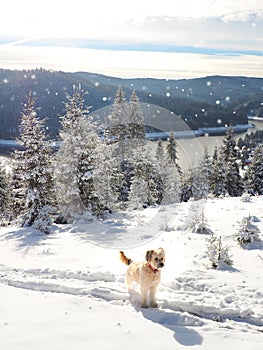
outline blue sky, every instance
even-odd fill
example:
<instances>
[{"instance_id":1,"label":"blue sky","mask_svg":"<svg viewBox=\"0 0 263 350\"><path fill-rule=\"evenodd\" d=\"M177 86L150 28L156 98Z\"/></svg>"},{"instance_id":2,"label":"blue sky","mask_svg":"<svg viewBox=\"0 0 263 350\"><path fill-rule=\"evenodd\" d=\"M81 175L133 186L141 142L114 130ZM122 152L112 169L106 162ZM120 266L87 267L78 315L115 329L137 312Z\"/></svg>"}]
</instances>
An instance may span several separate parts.
<instances>
[{"instance_id":1,"label":"blue sky","mask_svg":"<svg viewBox=\"0 0 263 350\"><path fill-rule=\"evenodd\" d=\"M0 39L0 68L29 68L40 67L70 71L87 71L126 77L190 78L215 74L255 76L263 77L263 0L165 0L161 1L147 0L135 0L128 2L117 0L98 0L90 2L86 0L64 1L47 0L38 2L31 0L11 0L1 6Z\"/></svg>"}]
</instances>

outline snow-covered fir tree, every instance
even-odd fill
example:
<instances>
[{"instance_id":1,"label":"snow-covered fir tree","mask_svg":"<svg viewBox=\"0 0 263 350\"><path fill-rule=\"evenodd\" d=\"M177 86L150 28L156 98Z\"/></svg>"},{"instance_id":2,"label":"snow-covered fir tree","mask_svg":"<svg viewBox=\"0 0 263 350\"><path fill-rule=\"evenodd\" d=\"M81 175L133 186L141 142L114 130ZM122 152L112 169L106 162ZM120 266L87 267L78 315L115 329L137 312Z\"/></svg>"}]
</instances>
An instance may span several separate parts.
<instances>
[{"instance_id":1,"label":"snow-covered fir tree","mask_svg":"<svg viewBox=\"0 0 263 350\"><path fill-rule=\"evenodd\" d=\"M171 132L167 141L166 151L167 161L177 167L179 174L183 173L182 172L179 164L178 163L177 147L177 143L175 139L174 134Z\"/></svg>"},{"instance_id":2,"label":"snow-covered fir tree","mask_svg":"<svg viewBox=\"0 0 263 350\"><path fill-rule=\"evenodd\" d=\"M211 166L211 162L207 147L205 147L203 157L198 167L194 170L193 189L193 197L197 200L202 198L206 198L210 192L210 188Z\"/></svg>"},{"instance_id":3,"label":"snow-covered fir tree","mask_svg":"<svg viewBox=\"0 0 263 350\"><path fill-rule=\"evenodd\" d=\"M242 247L246 246L249 243L251 243L255 241L260 241L259 235L260 231L257 226L253 224L253 217L249 215L248 217L243 217L243 219L238 223L239 227L235 235L235 238Z\"/></svg>"},{"instance_id":4,"label":"snow-covered fir tree","mask_svg":"<svg viewBox=\"0 0 263 350\"><path fill-rule=\"evenodd\" d=\"M222 144L220 148L222 153L224 157L225 162L232 161L233 159L237 160L238 156L236 140L235 139L235 135L234 131L232 127L229 127L226 132L226 134L223 140L222 139Z\"/></svg>"},{"instance_id":5,"label":"snow-covered fir tree","mask_svg":"<svg viewBox=\"0 0 263 350\"><path fill-rule=\"evenodd\" d=\"M73 86L73 95L67 95L66 110L66 114L61 117L61 123L62 129L60 133L62 141L60 148L56 156L56 165L55 170L56 188L59 206L66 221L71 222L80 218L89 219L100 204L94 187L93 178L93 171L95 166L97 150L101 142L96 132L94 123L92 122L92 118L89 114L89 108L85 108L84 103L84 97L87 93L79 86Z\"/></svg>"},{"instance_id":6,"label":"snow-covered fir tree","mask_svg":"<svg viewBox=\"0 0 263 350\"><path fill-rule=\"evenodd\" d=\"M210 184L210 192L214 195L218 197L223 196L225 196L227 192L226 185L226 173L225 164L224 160L217 148L216 146L214 152L212 159L211 165Z\"/></svg>"},{"instance_id":7,"label":"snow-covered fir tree","mask_svg":"<svg viewBox=\"0 0 263 350\"><path fill-rule=\"evenodd\" d=\"M251 194L256 195L263 195L263 144L259 144L254 150L251 164L249 166L246 177L247 177L247 189Z\"/></svg>"},{"instance_id":8,"label":"snow-covered fir tree","mask_svg":"<svg viewBox=\"0 0 263 350\"><path fill-rule=\"evenodd\" d=\"M135 202L135 197L138 204L144 205L152 205L158 203L158 186L159 174L156 167L154 163L149 155L142 154L137 156L135 160L134 165L133 175L131 178L131 182L130 186L131 190L129 193L129 201ZM141 180L143 186L139 189L145 188L144 192L141 194L137 194L138 190L138 184Z\"/></svg>"},{"instance_id":9,"label":"snow-covered fir tree","mask_svg":"<svg viewBox=\"0 0 263 350\"><path fill-rule=\"evenodd\" d=\"M147 182L146 181L143 177L136 174L132 179L129 196L129 207L134 210L135 209L142 209L144 205L146 205L148 200L147 196L148 190Z\"/></svg>"},{"instance_id":10,"label":"snow-covered fir tree","mask_svg":"<svg viewBox=\"0 0 263 350\"><path fill-rule=\"evenodd\" d=\"M163 143L161 139L159 139L157 143L157 146L155 156L157 160L158 164L162 165L165 159L165 155L164 150Z\"/></svg>"},{"instance_id":11,"label":"snow-covered fir tree","mask_svg":"<svg viewBox=\"0 0 263 350\"><path fill-rule=\"evenodd\" d=\"M161 174L162 182L162 204L166 204L164 205L181 202L180 201L181 193L181 176L179 172L178 167L170 163L169 163L165 166L164 170L165 169Z\"/></svg>"},{"instance_id":12,"label":"snow-covered fir tree","mask_svg":"<svg viewBox=\"0 0 263 350\"><path fill-rule=\"evenodd\" d=\"M238 196L242 195L244 187L243 182L241 177L238 163L239 157L238 153L233 129L229 128L224 139L223 139L221 148L220 149L220 155L224 161L226 178L226 189L227 193L231 196Z\"/></svg>"},{"instance_id":13,"label":"snow-covered fir tree","mask_svg":"<svg viewBox=\"0 0 263 350\"><path fill-rule=\"evenodd\" d=\"M131 95L130 98L128 109L128 133L127 137L130 141L131 150L132 149L136 149L141 147L145 145L146 143L145 133L144 128L144 119L143 114L140 108L139 98L138 97L135 90L133 90Z\"/></svg>"},{"instance_id":14,"label":"snow-covered fir tree","mask_svg":"<svg viewBox=\"0 0 263 350\"><path fill-rule=\"evenodd\" d=\"M8 205L8 194L9 190L8 185L8 178L6 173L4 169L3 169L0 164L0 219L6 214L6 210Z\"/></svg>"},{"instance_id":15,"label":"snow-covered fir tree","mask_svg":"<svg viewBox=\"0 0 263 350\"><path fill-rule=\"evenodd\" d=\"M115 98L112 106L112 110L110 118L111 124L109 133L111 137L116 143L115 152L116 152L115 156L119 158L121 162L127 159L127 152L130 152L129 146L129 142L127 142L130 138L130 131L128 127L129 120L128 117L129 115L128 104L126 101L125 93L122 87L120 85L116 92Z\"/></svg>"},{"instance_id":16,"label":"snow-covered fir tree","mask_svg":"<svg viewBox=\"0 0 263 350\"><path fill-rule=\"evenodd\" d=\"M105 211L111 212L118 209L118 203L119 191L122 181L122 176L120 172L119 165L115 157L112 156L114 144L106 144L106 142L100 145L97 149L97 156L95 164L95 168L93 172L94 189L99 200L99 205L97 209L96 215L103 215Z\"/></svg>"},{"instance_id":17,"label":"snow-covered fir tree","mask_svg":"<svg viewBox=\"0 0 263 350\"><path fill-rule=\"evenodd\" d=\"M191 198L193 197L193 190L194 174L194 170L191 166L189 169L182 174L181 181L181 201L186 202Z\"/></svg>"},{"instance_id":18,"label":"snow-covered fir tree","mask_svg":"<svg viewBox=\"0 0 263 350\"><path fill-rule=\"evenodd\" d=\"M13 189L13 207L16 215L22 214L22 226L32 226L35 222L41 218L43 208L47 206L51 208L54 203L53 192L53 180L52 175L53 169L51 163L52 152L45 131L45 120L38 118L35 105L36 100L33 98L32 93L29 93L26 103L24 106L20 127L20 136L17 140L19 144L23 146L24 150L16 150L14 154L15 159L13 171L13 177L12 181Z\"/></svg>"},{"instance_id":19,"label":"snow-covered fir tree","mask_svg":"<svg viewBox=\"0 0 263 350\"><path fill-rule=\"evenodd\" d=\"M209 241L208 244L208 248L207 252L206 252L209 259L213 268L222 269L224 269L225 265L233 266L233 262L230 255L229 248L229 247L223 245L221 237L212 236Z\"/></svg>"}]
</instances>

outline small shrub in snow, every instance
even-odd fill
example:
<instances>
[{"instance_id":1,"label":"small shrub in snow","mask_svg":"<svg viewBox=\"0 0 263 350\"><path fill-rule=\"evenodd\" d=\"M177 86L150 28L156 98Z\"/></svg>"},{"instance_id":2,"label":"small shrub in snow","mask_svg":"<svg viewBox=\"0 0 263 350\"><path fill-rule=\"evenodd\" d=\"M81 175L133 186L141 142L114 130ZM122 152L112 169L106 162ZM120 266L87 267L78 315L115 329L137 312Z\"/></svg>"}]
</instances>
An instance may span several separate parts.
<instances>
[{"instance_id":1,"label":"small shrub in snow","mask_svg":"<svg viewBox=\"0 0 263 350\"><path fill-rule=\"evenodd\" d=\"M194 233L207 234L212 234L212 232L208 225L207 220L205 217L203 208L201 209L197 207L192 206L192 208L190 208L190 214L188 218L188 222L186 224L186 229L188 229L192 232Z\"/></svg>"},{"instance_id":2,"label":"small shrub in snow","mask_svg":"<svg viewBox=\"0 0 263 350\"><path fill-rule=\"evenodd\" d=\"M173 227L169 225L167 220L167 216L165 215L164 219L164 223L165 224L161 225L160 229L166 232L170 232L175 230L174 227Z\"/></svg>"},{"instance_id":3,"label":"small shrub in snow","mask_svg":"<svg viewBox=\"0 0 263 350\"><path fill-rule=\"evenodd\" d=\"M249 215L248 217L244 217L240 223L239 221L239 228L235 236L236 239L241 246L244 246L255 241L259 241L260 240L259 236L259 232L260 232L256 225L252 224L253 218L253 217Z\"/></svg>"},{"instance_id":4,"label":"small shrub in snow","mask_svg":"<svg viewBox=\"0 0 263 350\"><path fill-rule=\"evenodd\" d=\"M50 207L48 206L44 206L39 213L38 217L37 218L34 222L33 227L37 230L46 234L51 234L52 220L49 213Z\"/></svg>"},{"instance_id":5,"label":"small shrub in snow","mask_svg":"<svg viewBox=\"0 0 263 350\"><path fill-rule=\"evenodd\" d=\"M209 241L208 248L208 249L206 253L211 263L213 268L218 268L223 267L221 266L225 264L227 265L232 266L233 262L229 254L229 247L225 246L225 248L222 244L221 236L218 238L214 236L213 235Z\"/></svg>"},{"instance_id":6,"label":"small shrub in snow","mask_svg":"<svg viewBox=\"0 0 263 350\"><path fill-rule=\"evenodd\" d=\"M243 193L240 199L242 202L251 202L251 198L253 198L250 196L252 195L247 192L246 192L244 193Z\"/></svg>"}]
</instances>

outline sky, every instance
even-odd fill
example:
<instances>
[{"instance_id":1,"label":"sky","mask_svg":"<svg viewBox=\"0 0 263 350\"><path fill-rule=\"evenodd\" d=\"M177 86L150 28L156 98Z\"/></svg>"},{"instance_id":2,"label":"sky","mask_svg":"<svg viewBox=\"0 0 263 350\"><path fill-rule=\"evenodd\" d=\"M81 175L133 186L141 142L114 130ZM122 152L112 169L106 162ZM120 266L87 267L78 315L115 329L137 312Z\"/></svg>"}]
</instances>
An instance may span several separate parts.
<instances>
[{"instance_id":1,"label":"sky","mask_svg":"<svg viewBox=\"0 0 263 350\"><path fill-rule=\"evenodd\" d=\"M236 75L263 77L263 0L164 0L160 1L146 0L121 1L117 0L98 0L94 1L80 0L69 1L49 0L42 1L28 0L10 0L1 5L0 38L0 68L20 69L41 68L68 71L87 71L122 77L149 77L173 79L190 78L212 75Z\"/></svg>"}]
</instances>

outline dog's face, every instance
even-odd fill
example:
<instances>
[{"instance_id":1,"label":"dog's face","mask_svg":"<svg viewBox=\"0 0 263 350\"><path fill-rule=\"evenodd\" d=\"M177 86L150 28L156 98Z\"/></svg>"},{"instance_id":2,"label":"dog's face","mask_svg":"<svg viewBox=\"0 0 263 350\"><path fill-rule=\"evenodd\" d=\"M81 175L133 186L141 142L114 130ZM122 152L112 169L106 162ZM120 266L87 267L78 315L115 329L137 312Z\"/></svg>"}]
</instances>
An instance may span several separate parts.
<instances>
[{"instance_id":1,"label":"dog's face","mask_svg":"<svg viewBox=\"0 0 263 350\"><path fill-rule=\"evenodd\" d=\"M159 269L164 267L165 259L165 253L162 247L157 250L150 250L146 252L146 258L145 256L146 261L150 263L154 268Z\"/></svg>"}]
</instances>

